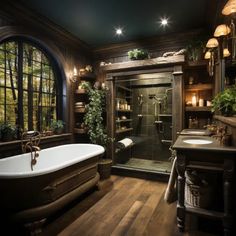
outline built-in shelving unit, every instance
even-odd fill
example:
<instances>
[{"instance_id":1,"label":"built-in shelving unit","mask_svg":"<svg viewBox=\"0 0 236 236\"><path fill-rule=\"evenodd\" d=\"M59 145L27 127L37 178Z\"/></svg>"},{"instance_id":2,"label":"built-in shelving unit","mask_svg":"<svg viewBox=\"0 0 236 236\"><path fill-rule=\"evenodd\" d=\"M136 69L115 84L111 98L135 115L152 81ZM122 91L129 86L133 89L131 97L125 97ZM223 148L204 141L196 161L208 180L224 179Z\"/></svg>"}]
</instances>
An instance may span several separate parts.
<instances>
[{"instance_id":1,"label":"built-in shelving unit","mask_svg":"<svg viewBox=\"0 0 236 236\"><path fill-rule=\"evenodd\" d=\"M212 118L211 107L211 103L213 96L213 91L214 87L213 80L208 74L207 67L207 63L206 59L201 61L188 62L185 68L184 88L185 108L184 107L185 112L184 123L185 123L184 128L201 128L209 122ZM192 124L191 122L194 118L194 122Z\"/></svg>"},{"instance_id":2,"label":"built-in shelving unit","mask_svg":"<svg viewBox=\"0 0 236 236\"><path fill-rule=\"evenodd\" d=\"M127 86L119 84L117 84L116 87L116 102L115 107L116 105L115 114L115 119L116 129L115 134L118 135L127 133L128 134L133 130L132 125L132 121L131 116L133 111L132 110L132 90ZM119 137L117 137L118 140L122 138L120 135Z\"/></svg>"},{"instance_id":3,"label":"built-in shelving unit","mask_svg":"<svg viewBox=\"0 0 236 236\"><path fill-rule=\"evenodd\" d=\"M196 107L190 106L186 106L185 109L185 111L190 111L199 112L203 111L207 112L205 111L210 112L211 110L211 106L205 106L201 107L197 106Z\"/></svg>"},{"instance_id":4,"label":"built-in shelving unit","mask_svg":"<svg viewBox=\"0 0 236 236\"><path fill-rule=\"evenodd\" d=\"M116 130L116 134L118 134L131 131L134 129L132 128L126 128L122 129Z\"/></svg>"},{"instance_id":5,"label":"built-in shelving unit","mask_svg":"<svg viewBox=\"0 0 236 236\"><path fill-rule=\"evenodd\" d=\"M96 77L95 74L88 72L83 72L85 73L80 73L79 78L81 82L79 83L77 88L75 90L75 101L74 108L75 120L74 129L73 131L75 135L75 139L81 141L88 141L87 138L87 130L84 124L84 122L83 120L86 113L86 105L89 101L88 102L88 97L85 89L83 89L80 87L80 83L83 81L88 81L92 84L93 84Z\"/></svg>"}]
</instances>

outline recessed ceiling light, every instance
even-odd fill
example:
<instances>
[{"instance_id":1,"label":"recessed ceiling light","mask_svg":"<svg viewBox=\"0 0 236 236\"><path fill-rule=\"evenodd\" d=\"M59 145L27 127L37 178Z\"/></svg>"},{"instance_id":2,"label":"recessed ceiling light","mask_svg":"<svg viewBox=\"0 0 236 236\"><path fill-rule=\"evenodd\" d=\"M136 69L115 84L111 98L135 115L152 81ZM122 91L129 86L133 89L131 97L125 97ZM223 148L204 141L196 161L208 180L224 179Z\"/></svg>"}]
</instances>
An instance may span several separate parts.
<instances>
[{"instance_id":1,"label":"recessed ceiling light","mask_svg":"<svg viewBox=\"0 0 236 236\"><path fill-rule=\"evenodd\" d=\"M116 31L116 35L118 35L119 36L123 34L123 30L121 28L117 28Z\"/></svg>"},{"instance_id":2,"label":"recessed ceiling light","mask_svg":"<svg viewBox=\"0 0 236 236\"><path fill-rule=\"evenodd\" d=\"M166 18L161 18L160 22L161 26L165 27L166 26L168 25L168 19Z\"/></svg>"}]
</instances>

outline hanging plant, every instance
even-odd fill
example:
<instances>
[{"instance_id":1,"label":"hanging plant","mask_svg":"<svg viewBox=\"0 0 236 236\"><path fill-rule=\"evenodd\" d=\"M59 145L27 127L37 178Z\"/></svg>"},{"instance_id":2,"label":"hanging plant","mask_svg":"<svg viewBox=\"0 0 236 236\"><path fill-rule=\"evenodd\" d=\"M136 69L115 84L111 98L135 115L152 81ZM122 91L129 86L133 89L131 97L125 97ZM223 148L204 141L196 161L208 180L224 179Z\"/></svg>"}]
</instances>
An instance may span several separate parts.
<instances>
[{"instance_id":1,"label":"hanging plant","mask_svg":"<svg viewBox=\"0 0 236 236\"><path fill-rule=\"evenodd\" d=\"M89 99L89 103L86 107L86 113L84 117L84 121L85 125L88 129L88 133L90 140L92 143L101 145L105 147L110 140L110 139L107 134L103 122L103 113L105 105L106 90L105 89L101 89L97 86L93 88L89 82L85 81L81 83L81 87L87 91Z\"/></svg>"}]
</instances>

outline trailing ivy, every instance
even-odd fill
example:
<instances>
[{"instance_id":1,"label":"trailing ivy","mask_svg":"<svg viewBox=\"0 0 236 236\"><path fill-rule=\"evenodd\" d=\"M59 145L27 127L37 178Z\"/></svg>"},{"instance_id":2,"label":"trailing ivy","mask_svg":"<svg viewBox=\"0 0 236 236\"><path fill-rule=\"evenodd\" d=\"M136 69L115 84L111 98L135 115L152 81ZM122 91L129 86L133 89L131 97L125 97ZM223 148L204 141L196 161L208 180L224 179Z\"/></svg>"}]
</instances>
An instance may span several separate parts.
<instances>
[{"instance_id":1,"label":"trailing ivy","mask_svg":"<svg viewBox=\"0 0 236 236\"><path fill-rule=\"evenodd\" d=\"M88 129L88 133L90 140L92 143L101 145L105 147L106 145L110 140L110 139L107 134L103 123L103 114L105 103L106 92L104 89L100 89L96 87L93 88L89 82L82 82L81 85L83 89L85 89L88 94L89 100L89 104L86 105L86 113L84 117L84 122L86 126Z\"/></svg>"}]
</instances>

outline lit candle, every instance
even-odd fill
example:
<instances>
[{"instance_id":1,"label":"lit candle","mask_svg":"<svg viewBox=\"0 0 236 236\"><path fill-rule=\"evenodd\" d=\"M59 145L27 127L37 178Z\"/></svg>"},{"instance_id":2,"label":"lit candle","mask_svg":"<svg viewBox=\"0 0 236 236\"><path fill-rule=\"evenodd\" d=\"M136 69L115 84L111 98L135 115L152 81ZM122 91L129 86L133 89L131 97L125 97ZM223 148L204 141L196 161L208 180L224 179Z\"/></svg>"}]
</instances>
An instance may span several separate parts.
<instances>
[{"instance_id":1,"label":"lit candle","mask_svg":"<svg viewBox=\"0 0 236 236\"><path fill-rule=\"evenodd\" d=\"M78 74L77 75L77 71L76 67L74 67L73 72L73 76L77 76Z\"/></svg>"},{"instance_id":2,"label":"lit candle","mask_svg":"<svg viewBox=\"0 0 236 236\"><path fill-rule=\"evenodd\" d=\"M196 94L193 94L192 99L192 106L194 106L194 108L197 104L197 99Z\"/></svg>"},{"instance_id":3,"label":"lit candle","mask_svg":"<svg viewBox=\"0 0 236 236\"><path fill-rule=\"evenodd\" d=\"M201 97L201 99L199 99L199 107L203 107L204 105L204 101Z\"/></svg>"}]
</instances>

